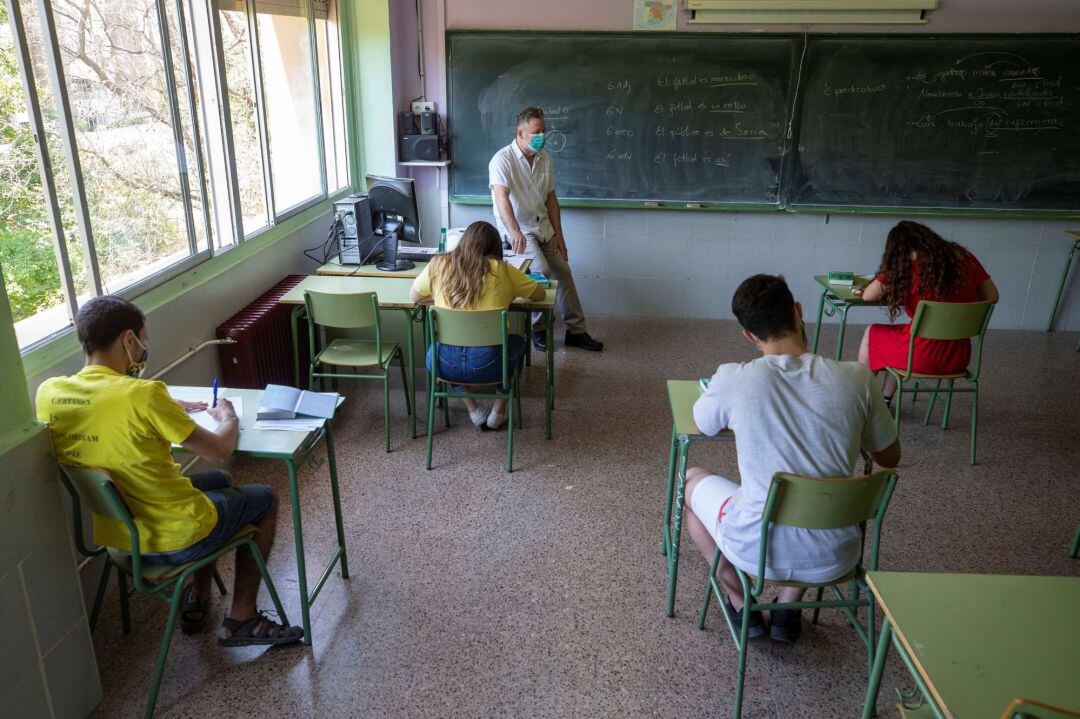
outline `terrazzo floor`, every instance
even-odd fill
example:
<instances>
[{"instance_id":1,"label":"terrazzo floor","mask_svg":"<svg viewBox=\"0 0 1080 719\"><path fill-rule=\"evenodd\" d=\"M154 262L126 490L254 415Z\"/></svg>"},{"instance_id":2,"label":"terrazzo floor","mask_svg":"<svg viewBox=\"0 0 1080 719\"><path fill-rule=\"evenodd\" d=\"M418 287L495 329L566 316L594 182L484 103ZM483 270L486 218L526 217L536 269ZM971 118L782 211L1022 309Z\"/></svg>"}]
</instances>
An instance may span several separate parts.
<instances>
[{"instance_id":1,"label":"terrazzo floor","mask_svg":"<svg viewBox=\"0 0 1080 719\"><path fill-rule=\"evenodd\" d=\"M424 438L410 440L401 389L393 391L392 453L382 451L381 394L376 386L342 385L347 396L336 433L351 580L331 577L314 608L314 647L224 649L215 644L213 634L175 635L156 714L165 717L728 717L737 656L718 612L711 610L706 632L695 627L707 566L685 539L674 619L665 618L666 566L659 550L670 420L663 380L707 376L719 362L754 358L734 322L596 318L591 330L608 345L601 355L556 347L557 395L552 441L543 436L543 356L525 374L525 427L516 440L516 472L505 473L505 434L475 432L458 404L447 432L438 421L434 470L424 470ZM1080 576L1080 562L1066 555L1080 512L1074 472L1080 461L1080 362L1075 333L994 331L986 339L978 466L966 463L970 400L956 400L950 430L919 424L926 400L904 408L903 460L881 547L882 569ZM759 640L749 650L744 717L857 717L866 690L865 650L838 611L825 612L794 647ZM166 618L163 604L143 597L132 602L134 633L122 635L114 592L110 594L94 639L105 696L94 717L139 716ZM329 557L334 536L326 469L306 467L300 478L309 573ZM283 510L270 568L292 621L300 623L291 521ZM279 463L249 460L233 466L237 482L269 482L283 497L288 479ZM703 442L691 451L691 461L737 477L735 445ZM911 686L903 668L892 655L878 700L881 716L896 717L894 688ZM854 358L862 328L850 328L844 357ZM822 331L823 352L835 346L835 325ZM228 601L215 597L213 614L220 617ZM231 565L221 571L231 586Z\"/></svg>"}]
</instances>

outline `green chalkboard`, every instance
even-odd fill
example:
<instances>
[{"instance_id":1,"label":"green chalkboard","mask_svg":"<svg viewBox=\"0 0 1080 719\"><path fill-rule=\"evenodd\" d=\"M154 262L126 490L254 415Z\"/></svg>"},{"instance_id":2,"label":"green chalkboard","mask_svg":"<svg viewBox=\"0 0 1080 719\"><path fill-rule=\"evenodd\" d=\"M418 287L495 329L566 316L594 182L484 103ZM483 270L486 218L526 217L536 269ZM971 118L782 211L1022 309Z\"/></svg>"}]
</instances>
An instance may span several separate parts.
<instances>
[{"instance_id":1,"label":"green chalkboard","mask_svg":"<svg viewBox=\"0 0 1080 719\"><path fill-rule=\"evenodd\" d=\"M449 140L452 159L451 191L454 201L489 200L488 163L494 152L514 140L514 114L525 105L541 106L546 116L548 149L553 157L560 199L587 202L657 202L779 208L793 98L793 83L802 40L792 36L459 32L448 35Z\"/></svg>"},{"instance_id":2,"label":"green chalkboard","mask_svg":"<svg viewBox=\"0 0 1080 719\"><path fill-rule=\"evenodd\" d=\"M1080 210L1080 39L1076 36L837 36L808 38L799 89L799 117L796 149L787 197L792 208L820 206L842 209L931 208L969 210Z\"/></svg>"}]
</instances>

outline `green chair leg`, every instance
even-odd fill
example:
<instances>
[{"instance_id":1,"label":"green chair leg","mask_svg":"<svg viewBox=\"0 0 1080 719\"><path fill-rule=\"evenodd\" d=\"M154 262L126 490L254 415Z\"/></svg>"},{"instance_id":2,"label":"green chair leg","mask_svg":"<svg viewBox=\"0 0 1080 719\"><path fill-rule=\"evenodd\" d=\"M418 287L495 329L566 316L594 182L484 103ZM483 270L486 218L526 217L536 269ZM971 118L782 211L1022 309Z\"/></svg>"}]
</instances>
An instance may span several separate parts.
<instances>
[{"instance_id":1,"label":"green chair leg","mask_svg":"<svg viewBox=\"0 0 1080 719\"><path fill-rule=\"evenodd\" d=\"M384 445L386 453L390 453L390 429L389 425L390 417L390 398L389 375L388 369L384 368L383 383L384 425Z\"/></svg>"},{"instance_id":2,"label":"green chair leg","mask_svg":"<svg viewBox=\"0 0 1080 719\"><path fill-rule=\"evenodd\" d=\"M1070 552L1070 556L1073 558L1077 558L1080 554L1080 524L1078 524L1077 531L1074 537Z\"/></svg>"},{"instance_id":3,"label":"green chair leg","mask_svg":"<svg viewBox=\"0 0 1080 719\"><path fill-rule=\"evenodd\" d=\"M228 595L227 589L221 577L216 568L212 571L212 577L222 596Z\"/></svg>"},{"instance_id":4,"label":"green chair leg","mask_svg":"<svg viewBox=\"0 0 1080 719\"><path fill-rule=\"evenodd\" d=\"M820 607L815 607L813 611L812 618L812 623L816 625L819 619ZM822 600L824 589L823 587L818 587L816 591L816 601L820 602Z\"/></svg>"},{"instance_id":5,"label":"green chair leg","mask_svg":"<svg viewBox=\"0 0 1080 719\"><path fill-rule=\"evenodd\" d=\"M973 394L971 426L970 453L970 464L974 465L976 462L977 426L978 414L978 404L979 396L978 387L976 383Z\"/></svg>"},{"instance_id":6,"label":"green chair leg","mask_svg":"<svg viewBox=\"0 0 1080 719\"><path fill-rule=\"evenodd\" d=\"M120 605L123 634L131 634L131 627L129 601L129 593L126 576L123 572L118 570L117 572L118 580L118 589L120 596Z\"/></svg>"},{"instance_id":7,"label":"green chair leg","mask_svg":"<svg viewBox=\"0 0 1080 719\"><path fill-rule=\"evenodd\" d=\"M432 372L428 381L427 406L427 433L426 456L426 468L430 471L432 464L432 450L434 426L435 408L435 389L436 381Z\"/></svg>"},{"instance_id":8,"label":"green chair leg","mask_svg":"<svg viewBox=\"0 0 1080 719\"><path fill-rule=\"evenodd\" d=\"M187 572L175 581L175 584L169 604L169 612L159 651L155 672L151 685L144 716L149 719L153 716L155 706L167 659L168 652L182 598Z\"/></svg>"},{"instance_id":9,"label":"green chair leg","mask_svg":"<svg viewBox=\"0 0 1080 719\"><path fill-rule=\"evenodd\" d=\"M414 411L411 393L409 390L409 383L407 377L406 365L404 355L400 353L398 355L398 360L401 373L404 393L408 415L412 415Z\"/></svg>"},{"instance_id":10,"label":"green chair leg","mask_svg":"<svg viewBox=\"0 0 1080 719\"><path fill-rule=\"evenodd\" d=\"M449 429L450 425L449 402L449 397L441 397L442 401L444 420L444 427ZM446 383L442 383L442 391L446 392L448 389Z\"/></svg>"},{"instance_id":11,"label":"green chair leg","mask_svg":"<svg viewBox=\"0 0 1080 719\"><path fill-rule=\"evenodd\" d=\"M508 434L507 449L507 469L508 473L512 473L513 469L513 442L515 419L515 414L513 396L507 403L509 413L507 427ZM512 381L511 394L515 391L516 380Z\"/></svg>"},{"instance_id":12,"label":"green chair leg","mask_svg":"<svg viewBox=\"0 0 1080 719\"><path fill-rule=\"evenodd\" d=\"M953 391L955 380L950 379L948 382L948 386L949 392L945 399L945 404L941 428L947 430L951 409L951 404L953 396Z\"/></svg>"},{"instance_id":13,"label":"green chair leg","mask_svg":"<svg viewBox=\"0 0 1080 719\"><path fill-rule=\"evenodd\" d=\"M927 426L933 411L939 398L939 394L937 390L941 388L941 380L937 380L936 388L932 395L925 414L923 422L923 426Z\"/></svg>"},{"instance_id":14,"label":"green chair leg","mask_svg":"<svg viewBox=\"0 0 1080 719\"><path fill-rule=\"evenodd\" d=\"M98 585L89 619L89 626L91 633L95 630L101 606L106 592L110 574L113 564L108 555L104 555L104 567Z\"/></svg>"}]
</instances>

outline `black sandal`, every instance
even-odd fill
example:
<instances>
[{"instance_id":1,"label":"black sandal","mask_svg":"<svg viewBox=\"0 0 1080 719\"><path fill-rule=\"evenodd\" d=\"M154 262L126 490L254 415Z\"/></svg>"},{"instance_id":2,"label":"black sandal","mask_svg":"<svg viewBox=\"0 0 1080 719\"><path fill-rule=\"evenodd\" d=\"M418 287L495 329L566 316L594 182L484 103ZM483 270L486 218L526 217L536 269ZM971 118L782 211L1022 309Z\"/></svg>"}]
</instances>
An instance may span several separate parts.
<instances>
[{"instance_id":1,"label":"black sandal","mask_svg":"<svg viewBox=\"0 0 1080 719\"><path fill-rule=\"evenodd\" d=\"M256 616L246 621L235 620L227 616L222 623L222 627L229 632L229 636L218 636L218 645L229 647L257 645L277 645L294 643L300 641L303 636L303 629L294 626L289 627L274 621L263 612L257 611Z\"/></svg>"},{"instance_id":2,"label":"black sandal","mask_svg":"<svg viewBox=\"0 0 1080 719\"><path fill-rule=\"evenodd\" d=\"M197 633L203 629L209 616L210 603L209 599L195 600L195 585L190 585L183 590L180 609L180 627L183 633L189 635Z\"/></svg>"}]
</instances>

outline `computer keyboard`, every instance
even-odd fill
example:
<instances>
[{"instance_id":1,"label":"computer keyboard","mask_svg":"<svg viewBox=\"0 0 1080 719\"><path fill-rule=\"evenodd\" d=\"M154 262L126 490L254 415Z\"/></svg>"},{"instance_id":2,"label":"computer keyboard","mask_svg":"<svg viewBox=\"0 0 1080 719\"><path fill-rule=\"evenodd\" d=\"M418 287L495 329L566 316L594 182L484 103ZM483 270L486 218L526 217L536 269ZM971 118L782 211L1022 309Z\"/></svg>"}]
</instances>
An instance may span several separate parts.
<instances>
[{"instance_id":1,"label":"computer keyboard","mask_svg":"<svg viewBox=\"0 0 1080 719\"><path fill-rule=\"evenodd\" d=\"M409 260L415 262L429 262L435 255L431 253L403 252L399 250L396 255L396 259Z\"/></svg>"}]
</instances>

